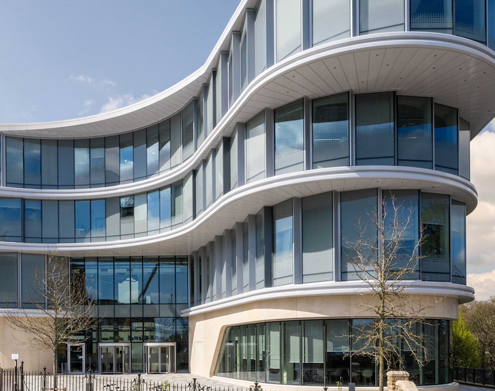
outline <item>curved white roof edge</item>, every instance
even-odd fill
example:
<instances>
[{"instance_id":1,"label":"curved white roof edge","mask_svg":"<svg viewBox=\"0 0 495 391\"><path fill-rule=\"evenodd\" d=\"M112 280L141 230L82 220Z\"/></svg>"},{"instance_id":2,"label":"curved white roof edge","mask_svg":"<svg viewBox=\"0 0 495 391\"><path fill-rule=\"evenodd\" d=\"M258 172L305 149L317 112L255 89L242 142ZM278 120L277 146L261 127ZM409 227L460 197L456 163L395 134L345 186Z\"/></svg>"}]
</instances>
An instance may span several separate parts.
<instances>
[{"instance_id":1,"label":"curved white roof edge","mask_svg":"<svg viewBox=\"0 0 495 391\"><path fill-rule=\"evenodd\" d=\"M166 90L142 101L110 112L97 114L92 116L51 122L35 123L0 124L0 131L14 136L19 131L19 136L26 137L67 138L91 138L124 133L140 129L154 124L173 115L183 109L185 105L199 93L201 86L207 82L211 72L215 69L221 52L229 49L231 34L241 28L246 10L255 8L258 0L242 0L233 15L206 61L198 70ZM446 50L452 49L451 45L463 47L465 53L469 53L474 57L491 62L495 67L495 53L484 45L468 39L451 35L437 33L404 31L392 33L380 33L353 37L310 48L289 57L275 65L293 62L305 53L332 51L348 45L352 42L353 50L359 50L359 44L368 45L373 42L378 45L385 40L394 40L399 46L402 39L406 42L413 40L443 42ZM485 120L482 126L477 126L474 133L477 134L490 120Z\"/></svg>"}]
</instances>

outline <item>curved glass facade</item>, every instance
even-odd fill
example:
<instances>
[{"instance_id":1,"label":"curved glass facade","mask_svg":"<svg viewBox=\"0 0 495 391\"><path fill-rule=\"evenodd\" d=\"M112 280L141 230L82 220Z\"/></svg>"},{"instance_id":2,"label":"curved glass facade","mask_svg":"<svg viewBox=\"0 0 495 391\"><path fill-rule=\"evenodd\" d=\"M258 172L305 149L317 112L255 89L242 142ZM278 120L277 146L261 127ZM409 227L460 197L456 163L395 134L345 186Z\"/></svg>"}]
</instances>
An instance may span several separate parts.
<instances>
[{"instance_id":1,"label":"curved glass facade","mask_svg":"<svg viewBox=\"0 0 495 391\"><path fill-rule=\"evenodd\" d=\"M372 323L373 319L312 319L304 320L275 322L241 325L227 328L223 337L222 345L216 361L215 375L230 378L255 382L289 385L324 386L336 387L339 380L344 387L353 382L358 386L378 386L378 366L370 357L354 354L361 347L354 339L363 326ZM446 320L427 320L416 324L416 333L423 336L424 349L428 352L426 357L421 358L425 365L420 367L414 357L415 352L422 356L421 351L411 352L404 341L405 336L397 335L398 349L412 381L419 386L443 384L451 381L449 366L450 322Z\"/></svg>"}]
</instances>

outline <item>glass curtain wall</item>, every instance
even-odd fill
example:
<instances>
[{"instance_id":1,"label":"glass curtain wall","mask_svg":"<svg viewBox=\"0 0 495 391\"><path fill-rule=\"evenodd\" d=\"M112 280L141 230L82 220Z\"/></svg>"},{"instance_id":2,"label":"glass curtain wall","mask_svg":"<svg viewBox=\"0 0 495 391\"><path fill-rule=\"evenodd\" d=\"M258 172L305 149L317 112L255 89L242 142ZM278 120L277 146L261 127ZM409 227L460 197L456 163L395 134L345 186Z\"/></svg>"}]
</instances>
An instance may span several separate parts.
<instances>
[{"instance_id":1,"label":"glass curtain wall","mask_svg":"<svg viewBox=\"0 0 495 391\"><path fill-rule=\"evenodd\" d=\"M275 0L275 17L276 51L276 61L278 62L292 54L301 51L302 47L301 43L302 23L302 9L301 0Z\"/></svg>"},{"instance_id":2,"label":"glass curtain wall","mask_svg":"<svg viewBox=\"0 0 495 391\"><path fill-rule=\"evenodd\" d=\"M273 244L272 267L272 286L279 286L293 283L293 202L292 199L284 202L273 207Z\"/></svg>"},{"instance_id":3,"label":"glass curtain wall","mask_svg":"<svg viewBox=\"0 0 495 391\"><path fill-rule=\"evenodd\" d=\"M428 0L410 0L411 26L411 30L417 30L451 34L453 33L453 13L452 0L438 0L434 1Z\"/></svg>"},{"instance_id":4,"label":"glass curtain wall","mask_svg":"<svg viewBox=\"0 0 495 391\"><path fill-rule=\"evenodd\" d=\"M477 41L481 43L486 43L486 0L473 0L469 1L455 0L454 5L454 16L455 14L454 31L455 35L461 36L467 38Z\"/></svg>"},{"instance_id":5,"label":"glass curtain wall","mask_svg":"<svg viewBox=\"0 0 495 391\"><path fill-rule=\"evenodd\" d=\"M345 93L324 98L313 100L313 114L312 119L313 125L313 169L319 168L349 165L349 119L348 94Z\"/></svg>"},{"instance_id":6,"label":"glass curtain wall","mask_svg":"<svg viewBox=\"0 0 495 391\"><path fill-rule=\"evenodd\" d=\"M451 207L451 219L450 217L452 234L451 252L452 260L452 283L466 284L466 208L465 204L453 200Z\"/></svg>"},{"instance_id":7,"label":"glass curtain wall","mask_svg":"<svg viewBox=\"0 0 495 391\"><path fill-rule=\"evenodd\" d=\"M246 183L250 183L265 177L265 112L263 111L247 122L246 127Z\"/></svg>"},{"instance_id":8,"label":"glass curtain wall","mask_svg":"<svg viewBox=\"0 0 495 391\"><path fill-rule=\"evenodd\" d=\"M395 165L394 108L394 93L379 93L377 94L356 95L356 165Z\"/></svg>"},{"instance_id":9,"label":"glass curtain wall","mask_svg":"<svg viewBox=\"0 0 495 391\"><path fill-rule=\"evenodd\" d=\"M458 145L459 136L458 127L458 114L457 109L437 104L434 105L435 112L435 169L457 175L459 162Z\"/></svg>"},{"instance_id":10,"label":"glass curtain wall","mask_svg":"<svg viewBox=\"0 0 495 391\"><path fill-rule=\"evenodd\" d=\"M313 46L345 38L350 37L350 0L337 0L333 1L323 0L313 0L312 7Z\"/></svg>"}]
</instances>

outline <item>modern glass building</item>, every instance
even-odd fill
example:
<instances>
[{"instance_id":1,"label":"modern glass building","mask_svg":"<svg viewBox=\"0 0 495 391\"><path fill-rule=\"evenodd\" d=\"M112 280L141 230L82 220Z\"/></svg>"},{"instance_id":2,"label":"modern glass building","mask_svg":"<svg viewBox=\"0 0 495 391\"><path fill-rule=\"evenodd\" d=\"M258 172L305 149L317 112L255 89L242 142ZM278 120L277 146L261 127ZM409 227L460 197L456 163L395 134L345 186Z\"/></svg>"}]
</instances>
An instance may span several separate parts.
<instances>
[{"instance_id":1,"label":"modern glass building","mask_svg":"<svg viewBox=\"0 0 495 391\"><path fill-rule=\"evenodd\" d=\"M420 248L421 258L406 291L429 305L416 331L429 351L419 367L404 344L400 351L416 384L455 389L449 371L451 321L456 320L458 304L474 299L474 290L466 285L466 216L477 207L477 191L470 182L470 142L495 114L495 4L488 0L242 0L206 63L191 76L152 98L114 112L86 118L41 124L1 124L0 237L0 303L4 312L25 309L36 316L35 304L43 301L32 292L35 271L43 268L47 254L56 253L70 258L70 271L85 283L85 294L93 300L100 320L97 326L60 349L58 370L73 373L190 372L197 375L222 377L238 383L260 381L266 388L333 386L340 380L368 387L377 384L375 362L357 354L356 326L373 323L373 316L361 308L371 296L357 294L368 288L354 271L352 242L359 236L355 224L374 215L379 219L392 195L410 210L411 222L401 241L404 248L413 249L423 229L428 236ZM51 365L49 354L16 345L9 325L0 316L0 365L7 367L11 352L21 354L29 371ZM368 228L365 234L372 240L378 232Z\"/></svg>"}]
</instances>

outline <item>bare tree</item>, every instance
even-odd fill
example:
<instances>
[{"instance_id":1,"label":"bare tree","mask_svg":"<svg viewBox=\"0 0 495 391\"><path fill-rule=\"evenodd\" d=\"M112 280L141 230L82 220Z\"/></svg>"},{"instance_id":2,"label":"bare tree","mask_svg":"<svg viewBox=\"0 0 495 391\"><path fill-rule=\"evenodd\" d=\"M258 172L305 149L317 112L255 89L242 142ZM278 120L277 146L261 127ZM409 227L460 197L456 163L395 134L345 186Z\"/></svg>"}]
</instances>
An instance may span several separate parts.
<instances>
[{"instance_id":1,"label":"bare tree","mask_svg":"<svg viewBox=\"0 0 495 391\"><path fill-rule=\"evenodd\" d=\"M15 329L28 334L28 339L20 342L38 349L45 349L52 352L53 359L54 389L58 388L57 375L58 362L57 357L57 351L59 347L73 342L76 335L79 342L86 340L86 331L96 325L97 319L94 315L95 310L91 299L87 296L84 282L79 276L70 274L69 259L51 254L47 258L45 270L35 270L32 291L38 299L32 302L30 306L38 311L34 313L21 308L16 312L5 311L6 320Z\"/></svg>"},{"instance_id":2,"label":"bare tree","mask_svg":"<svg viewBox=\"0 0 495 391\"><path fill-rule=\"evenodd\" d=\"M372 314L374 321L354 326L352 334L354 349L353 354L369 356L378 364L380 391L384 388L384 375L388 369L404 369L405 363L400 349L409 351L413 359L419 366L423 365L427 353L426 346L420 333L417 332L418 325L425 322L424 311L428 308L418 297L406 293L406 289L413 284L412 279L417 279L419 275L420 248L426 238L422 230L417 231L417 224L413 224L418 209L398 202L392 194L389 198L383 197L380 213L370 213L365 221L359 220L355 227L355 240L351 241L344 239L347 255L358 278L367 284L368 289L361 294L363 298L361 306L366 314Z\"/></svg>"}]
</instances>

